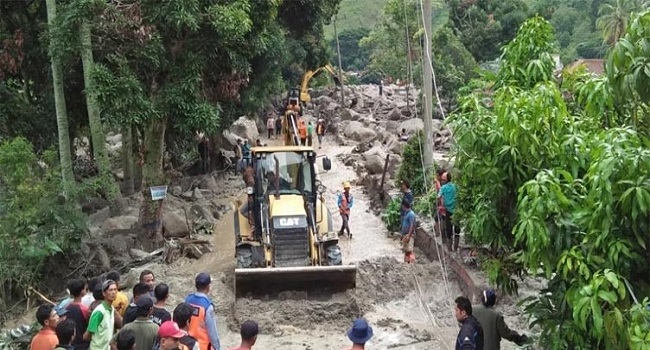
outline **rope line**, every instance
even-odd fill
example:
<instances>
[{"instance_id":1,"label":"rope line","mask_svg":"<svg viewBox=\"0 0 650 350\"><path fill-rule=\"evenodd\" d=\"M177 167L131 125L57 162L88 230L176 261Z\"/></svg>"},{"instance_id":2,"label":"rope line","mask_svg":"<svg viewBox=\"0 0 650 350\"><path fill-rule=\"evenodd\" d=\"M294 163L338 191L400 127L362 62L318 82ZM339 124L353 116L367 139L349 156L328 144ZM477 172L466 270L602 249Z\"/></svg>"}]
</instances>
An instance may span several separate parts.
<instances>
[{"instance_id":1,"label":"rope line","mask_svg":"<svg viewBox=\"0 0 650 350\"><path fill-rule=\"evenodd\" d=\"M404 19L406 28L407 44L407 83L410 85L413 81L413 66L411 62L410 37L408 24L407 7L406 0L403 0L404 12ZM427 303L423 302L422 297L422 292L419 280L416 274L411 270L414 279L418 294L418 301L424 313L434 327L434 330L441 328L436 322L433 314ZM449 282L447 277L448 273L446 264L438 248L436 239L436 251L440 268L442 272L446 295L445 302L451 312L451 295L449 287ZM427 170L424 161L423 156L424 150L421 142L418 143L422 170L425 178L424 186L427 194L429 193ZM438 222L440 222L440 216L436 208L432 208L431 203L427 200L428 208L430 212L438 216ZM438 334L440 339L447 349L450 349L449 345L444 341L444 337ZM420 0L420 9L422 12L422 18L424 18L422 1ZM418 109L416 102L415 113L415 118L418 118ZM424 65L424 54L421 55L422 64ZM434 79L434 85L436 88L436 96L437 94L437 86ZM439 102L439 108L443 109ZM431 65L432 73L434 68ZM451 315L455 320L455 315ZM422 24L418 19L419 24ZM424 98L431 98L430 96Z\"/></svg>"}]
</instances>

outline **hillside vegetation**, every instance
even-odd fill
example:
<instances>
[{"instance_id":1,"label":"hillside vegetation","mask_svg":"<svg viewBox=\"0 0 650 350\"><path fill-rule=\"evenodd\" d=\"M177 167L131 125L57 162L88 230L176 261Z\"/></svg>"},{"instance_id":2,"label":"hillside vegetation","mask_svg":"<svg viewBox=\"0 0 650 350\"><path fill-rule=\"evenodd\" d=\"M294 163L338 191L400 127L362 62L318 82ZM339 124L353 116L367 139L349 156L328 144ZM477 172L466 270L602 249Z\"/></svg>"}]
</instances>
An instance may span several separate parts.
<instances>
[{"instance_id":1,"label":"hillside vegetation","mask_svg":"<svg viewBox=\"0 0 650 350\"><path fill-rule=\"evenodd\" d=\"M343 32L358 29L364 29L371 30L381 21L383 9L388 0L341 0L338 14L337 27L339 34ZM334 28L333 23L324 27L326 40L330 40L334 38Z\"/></svg>"}]
</instances>

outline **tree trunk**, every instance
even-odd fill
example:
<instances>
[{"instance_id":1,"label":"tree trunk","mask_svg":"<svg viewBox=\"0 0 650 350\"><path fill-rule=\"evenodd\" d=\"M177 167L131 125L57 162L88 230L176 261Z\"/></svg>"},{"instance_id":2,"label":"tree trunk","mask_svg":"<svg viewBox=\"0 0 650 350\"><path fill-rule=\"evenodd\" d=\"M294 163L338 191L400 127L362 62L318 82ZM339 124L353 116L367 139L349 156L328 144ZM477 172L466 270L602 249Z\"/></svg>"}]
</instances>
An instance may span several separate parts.
<instances>
[{"instance_id":1,"label":"tree trunk","mask_svg":"<svg viewBox=\"0 0 650 350\"><path fill-rule=\"evenodd\" d=\"M60 161L64 191L68 193L74 181L74 177L72 165L72 160L70 146L69 129L64 91L63 80L63 74L60 59L52 54L54 45L52 35L50 38L50 52L55 104L58 133L59 151ZM56 0L46 0L48 25L51 29L54 24L56 16ZM50 34L53 32L50 30Z\"/></svg>"},{"instance_id":2,"label":"tree trunk","mask_svg":"<svg viewBox=\"0 0 650 350\"><path fill-rule=\"evenodd\" d=\"M143 197L143 201L140 210L140 215L139 219L143 234L140 240L146 248L157 248L161 246L163 242L162 229L162 212L164 200L153 201L151 197L150 187L164 185L166 184L165 177L163 173L163 162L164 138L166 127L166 119L156 119L145 127L144 138L143 142L144 146L143 183L142 191Z\"/></svg>"},{"instance_id":3,"label":"tree trunk","mask_svg":"<svg viewBox=\"0 0 650 350\"><path fill-rule=\"evenodd\" d=\"M123 160L124 180L124 194L128 196L132 195L135 191L134 186L134 169L133 144L132 126L130 124L122 128L122 138L123 142L122 149Z\"/></svg>"},{"instance_id":4,"label":"tree trunk","mask_svg":"<svg viewBox=\"0 0 650 350\"><path fill-rule=\"evenodd\" d=\"M86 100L91 134L93 154L94 158L97 163L100 175L104 182L106 194L109 200L114 199L119 194L116 184L110 171L110 165L105 143L106 143L102 125L100 118L99 107L94 92L91 74L94 67L90 26L87 21L82 21L80 28L80 40L81 48L80 50L83 68Z\"/></svg>"}]
</instances>

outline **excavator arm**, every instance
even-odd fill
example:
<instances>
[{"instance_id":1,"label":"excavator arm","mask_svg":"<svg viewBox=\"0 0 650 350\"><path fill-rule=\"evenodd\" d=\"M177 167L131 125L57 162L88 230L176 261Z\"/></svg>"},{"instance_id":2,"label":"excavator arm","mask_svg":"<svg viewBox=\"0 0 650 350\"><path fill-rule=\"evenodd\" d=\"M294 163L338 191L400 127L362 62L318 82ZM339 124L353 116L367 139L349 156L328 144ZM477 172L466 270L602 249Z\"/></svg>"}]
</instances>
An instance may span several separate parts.
<instances>
[{"instance_id":1,"label":"excavator arm","mask_svg":"<svg viewBox=\"0 0 650 350\"><path fill-rule=\"evenodd\" d=\"M328 72L332 77L336 85L340 87L342 82L340 80L334 67L329 64L320 67L315 70L311 70L307 71L304 75L301 83L300 100L303 104L309 102L311 98L308 91L309 85L310 80L315 76L321 72L324 71Z\"/></svg>"}]
</instances>

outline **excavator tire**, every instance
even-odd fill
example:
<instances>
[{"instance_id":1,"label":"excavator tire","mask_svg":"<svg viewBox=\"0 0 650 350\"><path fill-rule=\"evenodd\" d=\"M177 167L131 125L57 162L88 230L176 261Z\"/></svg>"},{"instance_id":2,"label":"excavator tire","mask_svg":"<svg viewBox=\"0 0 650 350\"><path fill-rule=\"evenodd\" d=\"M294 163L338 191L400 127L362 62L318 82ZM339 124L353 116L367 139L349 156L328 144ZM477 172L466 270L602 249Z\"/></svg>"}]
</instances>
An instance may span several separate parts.
<instances>
[{"instance_id":1,"label":"excavator tire","mask_svg":"<svg viewBox=\"0 0 650 350\"><path fill-rule=\"evenodd\" d=\"M250 246L244 246L242 247L238 247L236 248L236 252L237 268L249 268L252 266L253 262L253 254L252 250Z\"/></svg>"},{"instance_id":2,"label":"excavator tire","mask_svg":"<svg viewBox=\"0 0 650 350\"><path fill-rule=\"evenodd\" d=\"M326 248L327 265L331 266L335 266L342 265L342 255L340 247L337 245L332 245Z\"/></svg>"}]
</instances>

